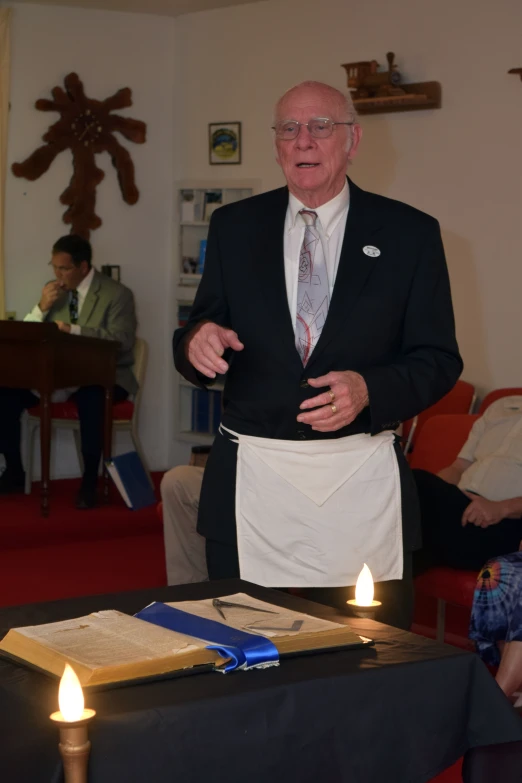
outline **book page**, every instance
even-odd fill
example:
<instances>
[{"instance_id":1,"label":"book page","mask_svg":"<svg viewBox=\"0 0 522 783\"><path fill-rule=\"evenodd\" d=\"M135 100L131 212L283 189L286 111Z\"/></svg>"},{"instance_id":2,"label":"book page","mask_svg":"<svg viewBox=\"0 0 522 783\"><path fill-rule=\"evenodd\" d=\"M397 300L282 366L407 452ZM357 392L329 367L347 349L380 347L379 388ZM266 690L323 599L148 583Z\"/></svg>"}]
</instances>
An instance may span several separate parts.
<instances>
[{"instance_id":1,"label":"book page","mask_svg":"<svg viewBox=\"0 0 522 783\"><path fill-rule=\"evenodd\" d=\"M206 647L206 642L160 627L114 610L104 610L84 617L53 623L14 629L20 634L37 641L44 646L60 653L70 659L93 669L110 666L141 662L192 651Z\"/></svg>"},{"instance_id":2,"label":"book page","mask_svg":"<svg viewBox=\"0 0 522 783\"><path fill-rule=\"evenodd\" d=\"M257 633L266 637L293 636L304 634L318 633L336 629L347 629L345 625L324 620L302 613L290 610L253 598L247 594L239 593L234 595L222 596L219 600L225 603L238 604L238 606L214 605L214 599L207 599L196 601L172 602L167 605L190 613L206 619L217 621L230 627L250 633Z\"/></svg>"}]
</instances>

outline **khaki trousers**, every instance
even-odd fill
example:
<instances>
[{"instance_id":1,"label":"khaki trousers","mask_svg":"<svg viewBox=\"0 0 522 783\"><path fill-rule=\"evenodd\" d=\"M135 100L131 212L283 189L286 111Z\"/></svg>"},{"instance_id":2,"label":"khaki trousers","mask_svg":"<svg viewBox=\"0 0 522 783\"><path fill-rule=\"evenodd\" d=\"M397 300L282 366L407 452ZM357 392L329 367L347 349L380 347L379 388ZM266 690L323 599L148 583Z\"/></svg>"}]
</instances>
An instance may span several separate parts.
<instances>
[{"instance_id":1,"label":"khaki trousers","mask_svg":"<svg viewBox=\"0 0 522 783\"><path fill-rule=\"evenodd\" d=\"M196 530L199 500L204 468L189 466L177 466L164 474L161 484L161 494L163 505L163 521L167 579L169 585L184 584L209 580L205 554L205 540Z\"/></svg>"}]
</instances>

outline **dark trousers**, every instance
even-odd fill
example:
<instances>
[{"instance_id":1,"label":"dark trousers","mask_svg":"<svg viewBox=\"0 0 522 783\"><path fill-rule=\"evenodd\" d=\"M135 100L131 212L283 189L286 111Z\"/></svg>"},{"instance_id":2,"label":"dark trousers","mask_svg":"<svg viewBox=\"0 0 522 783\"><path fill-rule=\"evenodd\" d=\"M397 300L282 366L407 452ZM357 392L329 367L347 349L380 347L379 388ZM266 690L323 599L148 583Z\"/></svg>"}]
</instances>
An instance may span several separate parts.
<instances>
[{"instance_id":1,"label":"dark trousers","mask_svg":"<svg viewBox=\"0 0 522 783\"><path fill-rule=\"evenodd\" d=\"M104 399L105 392L102 386L86 386L80 388L69 397L77 404L80 425L82 454L84 462L84 479L95 480L97 476L103 447ZM29 390L0 387L0 452L5 456L7 467L17 471L21 470L20 447L21 432L20 417L24 410L39 404L39 398ZM128 392L117 384L113 391L113 402L124 401L128 396Z\"/></svg>"},{"instance_id":2,"label":"dark trousers","mask_svg":"<svg viewBox=\"0 0 522 783\"><path fill-rule=\"evenodd\" d=\"M376 615L376 620L408 631L412 623L414 600L412 572L412 557L411 552L404 552L404 572L402 580L393 580L375 584L375 599L382 601L382 607ZM237 578L240 574L237 546L206 539L206 550L207 564L210 580ZM343 610L347 609L346 601L354 596L354 587L336 587L334 588L305 588L300 592L304 598Z\"/></svg>"},{"instance_id":3,"label":"dark trousers","mask_svg":"<svg viewBox=\"0 0 522 783\"><path fill-rule=\"evenodd\" d=\"M414 573L419 573L432 565L443 565L455 568L478 571L488 559L518 550L522 534L520 519L505 519L486 528L481 528L471 524L462 527L461 521L464 511L471 501L460 489L435 475L422 470L414 470L413 473L417 488L420 505L423 543L423 549L414 555Z\"/></svg>"}]
</instances>

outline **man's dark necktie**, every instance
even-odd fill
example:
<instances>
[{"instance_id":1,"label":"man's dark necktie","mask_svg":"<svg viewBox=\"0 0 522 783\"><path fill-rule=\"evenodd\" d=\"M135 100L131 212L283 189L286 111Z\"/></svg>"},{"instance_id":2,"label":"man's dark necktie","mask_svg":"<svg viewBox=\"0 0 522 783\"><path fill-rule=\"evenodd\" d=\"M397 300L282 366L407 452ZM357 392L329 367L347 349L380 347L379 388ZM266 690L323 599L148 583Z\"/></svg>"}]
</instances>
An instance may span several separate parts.
<instances>
[{"instance_id":1,"label":"man's dark necktie","mask_svg":"<svg viewBox=\"0 0 522 783\"><path fill-rule=\"evenodd\" d=\"M76 324L78 320L78 293L76 289L70 292L69 306L70 320L70 324Z\"/></svg>"}]
</instances>

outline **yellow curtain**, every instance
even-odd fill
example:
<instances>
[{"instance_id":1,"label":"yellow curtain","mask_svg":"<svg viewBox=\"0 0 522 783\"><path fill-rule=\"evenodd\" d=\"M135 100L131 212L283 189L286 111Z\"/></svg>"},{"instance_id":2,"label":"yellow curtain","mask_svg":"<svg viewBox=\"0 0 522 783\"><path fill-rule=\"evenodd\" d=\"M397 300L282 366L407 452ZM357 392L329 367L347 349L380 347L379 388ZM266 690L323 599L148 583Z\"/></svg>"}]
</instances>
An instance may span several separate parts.
<instances>
[{"instance_id":1,"label":"yellow curtain","mask_svg":"<svg viewBox=\"0 0 522 783\"><path fill-rule=\"evenodd\" d=\"M9 105L10 61L10 31L11 9L0 9L0 319L5 318L5 287L4 264L4 224L5 202L5 185L7 158L7 136Z\"/></svg>"}]
</instances>

